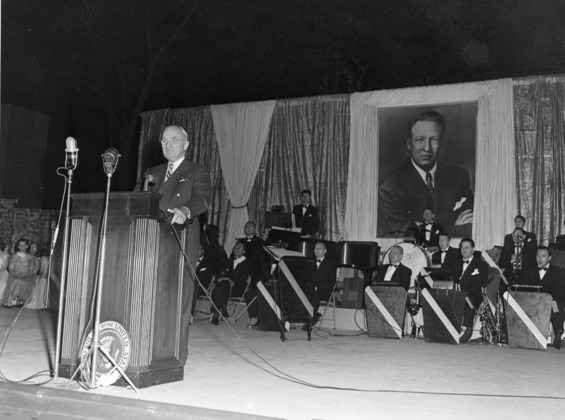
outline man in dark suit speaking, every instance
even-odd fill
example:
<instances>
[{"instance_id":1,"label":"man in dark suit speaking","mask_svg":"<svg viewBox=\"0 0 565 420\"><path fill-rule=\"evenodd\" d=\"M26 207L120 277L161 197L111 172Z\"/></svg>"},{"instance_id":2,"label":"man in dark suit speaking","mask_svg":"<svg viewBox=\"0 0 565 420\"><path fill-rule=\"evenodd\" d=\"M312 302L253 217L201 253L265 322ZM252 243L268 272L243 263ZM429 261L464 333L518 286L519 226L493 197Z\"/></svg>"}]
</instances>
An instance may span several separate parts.
<instances>
[{"instance_id":1,"label":"man in dark suit speaking","mask_svg":"<svg viewBox=\"0 0 565 420\"><path fill-rule=\"evenodd\" d=\"M384 236L393 232L404 232L418 220L426 208L434 208L435 220L454 235L457 230L461 235L470 233L470 227L473 220L473 205L474 197L470 187L470 177L466 169L438 162L445 128L445 119L439 112L433 111L423 113L412 119L408 125L408 137L406 143L411 158L405 165L391 175L380 187L378 202L378 236Z\"/></svg>"},{"instance_id":2,"label":"man in dark suit speaking","mask_svg":"<svg viewBox=\"0 0 565 420\"><path fill-rule=\"evenodd\" d=\"M150 174L154 182L150 190L161 194L159 208L168 213L171 223L182 229L186 228L186 240L184 244L184 249L192 266L196 267L200 246L200 229L198 216L206 211L211 198L212 192L208 169L204 166L188 161L185 156L189 143L187 133L182 127L173 125L165 128L161 137L162 152L168 162L148 169L145 174L146 180ZM182 307L179 356L179 361L183 367L186 362L188 351L188 332L194 288L194 280L191 270L185 272L182 288Z\"/></svg>"}]
</instances>

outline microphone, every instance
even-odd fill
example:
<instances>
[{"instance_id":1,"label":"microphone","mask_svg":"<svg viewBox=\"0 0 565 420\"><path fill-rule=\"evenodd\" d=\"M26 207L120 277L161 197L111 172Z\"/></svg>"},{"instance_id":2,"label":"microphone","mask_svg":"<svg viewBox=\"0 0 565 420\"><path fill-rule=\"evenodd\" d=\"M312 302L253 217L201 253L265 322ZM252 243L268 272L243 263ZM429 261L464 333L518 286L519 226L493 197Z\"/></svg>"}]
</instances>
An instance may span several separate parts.
<instances>
[{"instance_id":1,"label":"microphone","mask_svg":"<svg viewBox=\"0 0 565 420\"><path fill-rule=\"evenodd\" d=\"M66 140L66 158L65 165L66 169L71 170L76 169L78 162L78 151L77 144L76 140L72 137L68 137Z\"/></svg>"},{"instance_id":2,"label":"microphone","mask_svg":"<svg viewBox=\"0 0 565 420\"><path fill-rule=\"evenodd\" d=\"M103 164L104 172L109 175L113 174L115 172L118 162L119 158L121 157L120 153L113 147L108 149L101 155Z\"/></svg>"},{"instance_id":3,"label":"microphone","mask_svg":"<svg viewBox=\"0 0 565 420\"><path fill-rule=\"evenodd\" d=\"M151 174L146 174L144 177L143 190L141 191L147 191L148 189L148 184L154 184L158 182L159 178L158 176Z\"/></svg>"}]
</instances>

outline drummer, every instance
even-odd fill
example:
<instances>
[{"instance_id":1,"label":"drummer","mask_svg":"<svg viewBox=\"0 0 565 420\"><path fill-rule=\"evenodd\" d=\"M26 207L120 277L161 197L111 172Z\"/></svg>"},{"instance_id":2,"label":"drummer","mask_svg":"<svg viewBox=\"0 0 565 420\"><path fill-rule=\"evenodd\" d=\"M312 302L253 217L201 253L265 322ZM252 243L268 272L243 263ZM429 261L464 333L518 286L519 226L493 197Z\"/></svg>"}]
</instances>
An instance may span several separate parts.
<instances>
[{"instance_id":1,"label":"drummer","mask_svg":"<svg viewBox=\"0 0 565 420\"><path fill-rule=\"evenodd\" d=\"M382 265L379 269L374 279L374 283L386 283L384 282L396 283L408 291L411 282L412 270L401 263L403 257L404 251L401 246L396 245L391 248L389 255L389 264Z\"/></svg>"},{"instance_id":2,"label":"drummer","mask_svg":"<svg viewBox=\"0 0 565 420\"><path fill-rule=\"evenodd\" d=\"M434 222L435 215L432 208L429 207L424 209L422 216L423 222L415 221L417 228L414 235L414 238L417 244L425 248L430 252L434 252L438 248L440 235L443 234L444 230L442 226Z\"/></svg>"}]
</instances>

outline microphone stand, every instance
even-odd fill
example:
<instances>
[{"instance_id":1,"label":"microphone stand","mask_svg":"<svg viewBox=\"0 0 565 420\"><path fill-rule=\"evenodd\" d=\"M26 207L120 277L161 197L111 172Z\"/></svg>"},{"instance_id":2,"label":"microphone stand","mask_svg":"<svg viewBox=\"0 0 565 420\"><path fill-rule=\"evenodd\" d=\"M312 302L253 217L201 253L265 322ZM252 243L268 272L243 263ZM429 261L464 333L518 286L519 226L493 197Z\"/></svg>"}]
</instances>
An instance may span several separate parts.
<instances>
[{"instance_id":1,"label":"microphone stand","mask_svg":"<svg viewBox=\"0 0 565 420\"><path fill-rule=\"evenodd\" d=\"M63 310L67 277L68 259L68 250L69 246L68 242L69 236L70 214L71 188L74 169L76 169L76 165L66 163L67 173L66 180L67 184L66 198L65 196L66 204L63 243L62 269L60 283L60 289L58 313L58 317L56 339L56 345L54 369L54 378L57 379L59 374L59 364L61 353ZM52 252L55 245L52 243Z\"/></svg>"},{"instance_id":2,"label":"microphone stand","mask_svg":"<svg viewBox=\"0 0 565 420\"><path fill-rule=\"evenodd\" d=\"M108 360L132 388L135 392L139 392L136 387L123 370L113 358L100 343L100 326L101 308L105 261L107 220L111 180L112 176L115 171L120 156L116 149L111 148L102 155L104 170L107 175L107 182L105 194L104 206L102 215L101 228L99 243L99 256L98 260L96 288L93 298L95 301L95 309L93 333L92 344L87 355L75 373L82 368L88 363L88 354L91 354L90 371L90 388L96 388L98 385L97 381L98 351ZM107 159L116 159L112 161Z\"/></svg>"}]
</instances>

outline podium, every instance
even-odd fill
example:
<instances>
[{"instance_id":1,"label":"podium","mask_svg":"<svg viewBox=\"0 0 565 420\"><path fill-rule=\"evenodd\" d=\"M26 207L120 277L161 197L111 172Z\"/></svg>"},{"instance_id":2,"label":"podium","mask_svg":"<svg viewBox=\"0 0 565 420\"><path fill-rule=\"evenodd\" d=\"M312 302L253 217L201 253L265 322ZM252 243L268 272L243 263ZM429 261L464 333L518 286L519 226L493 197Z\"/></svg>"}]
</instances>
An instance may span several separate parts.
<instances>
[{"instance_id":1,"label":"podium","mask_svg":"<svg viewBox=\"0 0 565 420\"><path fill-rule=\"evenodd\" d=\"M137 388L183 380L183 367L179 362L179 351L182 289L184 270L183 257L170 224L164 219L158 206L160 195L152 192L117 192L110 194L107 223L105 263L100 322L115 321L125 327L130 337L130 360L126 373ZM85 338L93 329L92 299L95 288L98 246L104 200L104 193L73 194L70 221L70 236L66 293L65 297L61 355L59 370L61 377L70 377L80 364L81 349ZM125 386L126 382L121 378L116 384ZM179 236L184 244L185 230Z\"/></svg>"}]
</instances>

